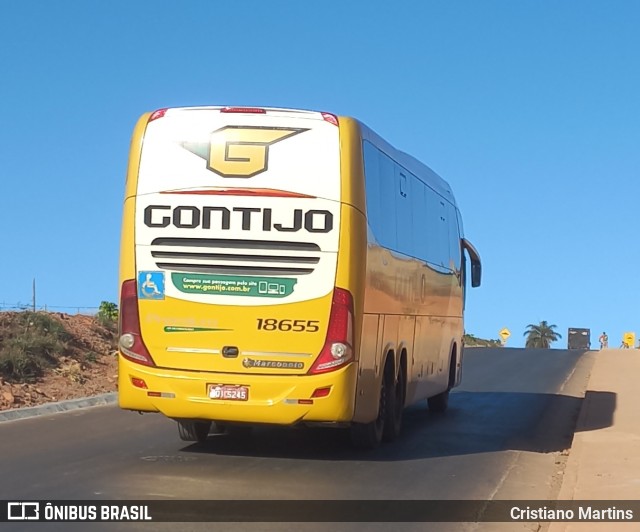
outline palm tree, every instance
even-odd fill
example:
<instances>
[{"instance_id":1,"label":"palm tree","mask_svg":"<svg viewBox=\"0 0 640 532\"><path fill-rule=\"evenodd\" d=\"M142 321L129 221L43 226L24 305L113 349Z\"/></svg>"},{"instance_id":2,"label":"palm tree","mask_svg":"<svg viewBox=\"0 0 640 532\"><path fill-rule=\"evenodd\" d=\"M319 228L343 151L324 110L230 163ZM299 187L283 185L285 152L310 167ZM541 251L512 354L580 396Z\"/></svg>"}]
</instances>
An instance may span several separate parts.
<instances>
[{"instance_id":1,"label":"palm tree","mask_svg":"<svg viewBox=\"0 0 640 532\"><path fill-rule=\"evenodd\" d=\"M538 348L549 349L552 343L556 341L562 337L559 333L554 330L558 326L549 324L544 320L537 325L530 324L526 326L528 330L523 334L526 336L526 348Z\"/></svg>"}]
</instances>

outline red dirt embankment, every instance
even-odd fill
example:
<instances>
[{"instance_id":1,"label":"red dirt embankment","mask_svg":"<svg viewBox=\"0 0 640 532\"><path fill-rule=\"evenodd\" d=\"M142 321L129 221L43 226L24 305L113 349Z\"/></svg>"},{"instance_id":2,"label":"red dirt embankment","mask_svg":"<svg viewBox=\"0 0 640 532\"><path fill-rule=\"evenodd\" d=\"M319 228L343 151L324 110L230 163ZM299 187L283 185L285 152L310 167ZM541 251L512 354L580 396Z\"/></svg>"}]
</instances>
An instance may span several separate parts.
<instances>
[{"instance_id":1,"label":"red dirt embankment","mask_svg":"<svg viewBox=\"0 0 640 532\"><path fill-rule=\"evenodd\" d=\"M44 314L62 325L67 334L61 345L61 352L55 355L53 365L45 369L42 375L26 380L0 375L0 410L32 406L63 400L87 397L117 390L117 381L116 333L113 327L105 327L93 316L38 312L39 316ZM0 347L3 347L5 356L10 356L7 346L20 334L24 338L31 334L39 334L24 328L25 320L32 313L0 312Z\"/></svg>"}]
</instances>

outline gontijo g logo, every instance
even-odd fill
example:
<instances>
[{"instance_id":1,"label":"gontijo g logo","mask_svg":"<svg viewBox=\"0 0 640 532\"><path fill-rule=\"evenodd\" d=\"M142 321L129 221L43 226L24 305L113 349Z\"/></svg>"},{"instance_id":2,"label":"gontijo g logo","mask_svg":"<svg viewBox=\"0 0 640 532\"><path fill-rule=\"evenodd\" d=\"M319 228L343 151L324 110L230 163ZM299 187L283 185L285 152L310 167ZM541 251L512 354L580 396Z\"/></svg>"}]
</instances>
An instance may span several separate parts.
<instances>
[{"instance_id":1,"label":"gontijo g logo","mask_svg":"<svg viewBox=\"0 0 640 532\"><path fill-rule=\"evenodd\" d=\"M269 147L273 144L308 130L304 128L266 127L247 126L226 126L211 133L208 143L185 142L181 145L187 150L207 161L207 168L223 177L248 178L253 177L267 170L268 166Z\"/></svg>"}]
</instances>

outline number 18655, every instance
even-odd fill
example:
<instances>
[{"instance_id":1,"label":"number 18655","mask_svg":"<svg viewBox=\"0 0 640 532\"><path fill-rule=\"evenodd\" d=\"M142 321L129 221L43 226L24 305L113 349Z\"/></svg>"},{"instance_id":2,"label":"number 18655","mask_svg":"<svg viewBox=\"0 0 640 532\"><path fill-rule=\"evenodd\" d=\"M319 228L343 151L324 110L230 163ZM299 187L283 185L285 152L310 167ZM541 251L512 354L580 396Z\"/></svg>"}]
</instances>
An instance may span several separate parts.
<instances>
[{"instance_id":1,"label":"number 18655","mask_svg":"<svg viewBox=\"0 0 640 532\"><path fill-rule=\"evenodd\" d=\"M297 320L285 319L281 320L269 318L257 318L257 329L267 331L298 332L315 332L319 331L319 320Z\"/></svg>"}]
</instances>

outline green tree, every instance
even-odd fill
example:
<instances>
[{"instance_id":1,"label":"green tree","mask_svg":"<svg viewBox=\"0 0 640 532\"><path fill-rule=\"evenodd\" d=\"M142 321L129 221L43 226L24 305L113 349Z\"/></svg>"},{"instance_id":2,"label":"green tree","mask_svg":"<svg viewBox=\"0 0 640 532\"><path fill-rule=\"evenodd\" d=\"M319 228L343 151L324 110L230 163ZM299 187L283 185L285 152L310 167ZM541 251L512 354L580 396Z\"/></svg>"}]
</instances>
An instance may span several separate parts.
<instances>
[{"instance_id":1,"label":"green tree","mask_svg":"<svg viewBox=\"0 0 640 532\"><path fill-rule=\"evenodd\" d=\"M118 320L118 309L116 304L111 302L103 301L100 304L97 316L99 321L103 324L114 323Z\"/></svg>"},{"instance_id":2,"label":"green tree","mask_svg":"<svg viewBox=\"0 0 640 532\"><path fill-rule=\"evenodd\" d=\"M527 331L525 331L524 336L526 336L526 348L536 348L549 349L552 343L558 340L562 337L559 333L554 330L558 327L554 324L550 325L545 319L536 325L532 324L527 325Z\"/></svg>"}]
</instances>

